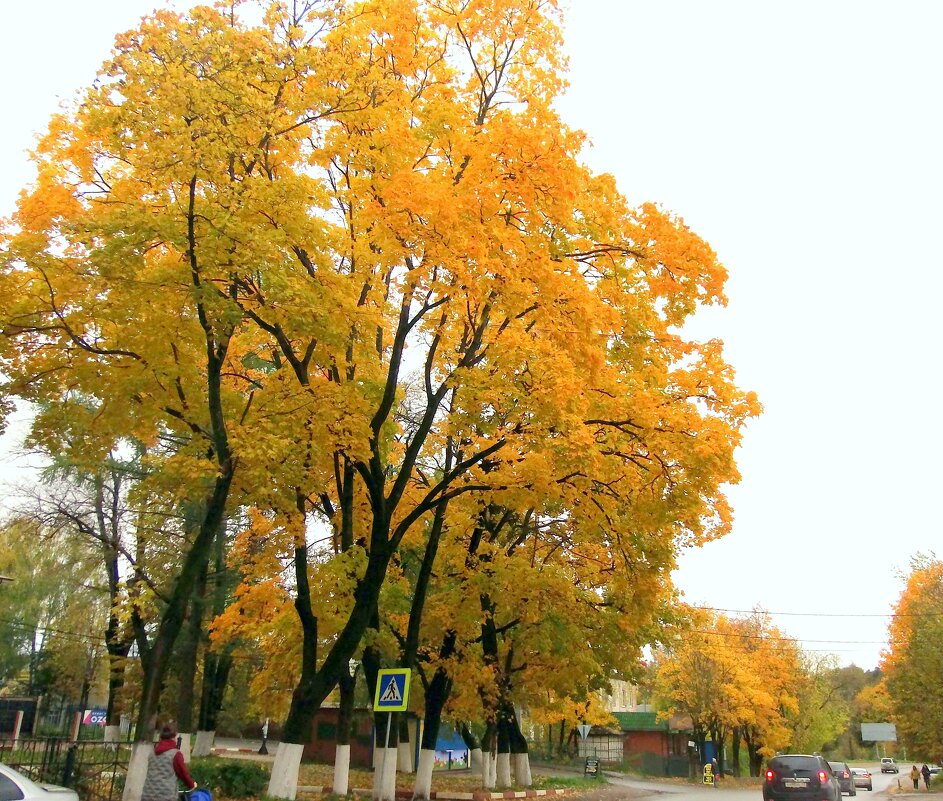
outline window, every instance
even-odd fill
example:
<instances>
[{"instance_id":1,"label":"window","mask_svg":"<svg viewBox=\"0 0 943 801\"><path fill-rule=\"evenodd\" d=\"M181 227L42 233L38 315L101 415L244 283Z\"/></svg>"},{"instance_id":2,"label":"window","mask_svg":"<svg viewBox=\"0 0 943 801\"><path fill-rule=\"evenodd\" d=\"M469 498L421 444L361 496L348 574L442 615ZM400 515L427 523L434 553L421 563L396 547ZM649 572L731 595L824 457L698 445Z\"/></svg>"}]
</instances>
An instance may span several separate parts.
<instances>
[{"instance_id":1,"label":"window","mask_svg":"<svg viewBox=\"0 0 943 801\"><path fill-rule=\"evenodd\" d=\"M19 801L24 798L24 794L20 787L11 779L3 773L0 773L0 801Z\"/></svg>"}]
</instances>

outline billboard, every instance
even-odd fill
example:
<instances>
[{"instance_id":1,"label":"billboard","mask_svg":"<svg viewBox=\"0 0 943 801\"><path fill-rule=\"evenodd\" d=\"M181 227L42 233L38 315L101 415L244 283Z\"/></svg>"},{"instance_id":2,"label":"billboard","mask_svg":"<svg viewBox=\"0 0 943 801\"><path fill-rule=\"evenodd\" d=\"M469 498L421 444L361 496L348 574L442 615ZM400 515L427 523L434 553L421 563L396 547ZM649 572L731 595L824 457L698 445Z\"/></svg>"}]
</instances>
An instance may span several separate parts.
<instances>
[{"instance_id":1,"label":"billboard","mask_svg":"<svg viewBox=\"0 0 943 801\"><path fill-rule=\"evenodd\" d=\"M861 723L861 739L865 742L897 742L897 737L895 724L891 723Z\"/></svg>"}]
</instances>

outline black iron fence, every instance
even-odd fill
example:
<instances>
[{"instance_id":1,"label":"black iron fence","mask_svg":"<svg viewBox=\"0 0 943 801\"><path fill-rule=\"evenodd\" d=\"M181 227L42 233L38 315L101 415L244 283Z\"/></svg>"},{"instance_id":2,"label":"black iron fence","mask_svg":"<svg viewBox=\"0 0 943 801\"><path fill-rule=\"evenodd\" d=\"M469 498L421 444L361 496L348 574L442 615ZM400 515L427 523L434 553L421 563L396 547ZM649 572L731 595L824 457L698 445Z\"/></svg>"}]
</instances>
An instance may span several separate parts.
<instances>
[{"instance_id":1,"label":"black iron fence","mask_svg":"<svg viewBox=\"0 0 943 801\"><path fill-rule=\"evenodd\" d=\"M34 781L62 785L76 790L81 801L119 801L122 795L132 747L127 743L108 743L84 741L72 742L65 738L42 738L20 738L16 741L0 738L0 761L24 774Z\"/></svg>"}]
</instances>

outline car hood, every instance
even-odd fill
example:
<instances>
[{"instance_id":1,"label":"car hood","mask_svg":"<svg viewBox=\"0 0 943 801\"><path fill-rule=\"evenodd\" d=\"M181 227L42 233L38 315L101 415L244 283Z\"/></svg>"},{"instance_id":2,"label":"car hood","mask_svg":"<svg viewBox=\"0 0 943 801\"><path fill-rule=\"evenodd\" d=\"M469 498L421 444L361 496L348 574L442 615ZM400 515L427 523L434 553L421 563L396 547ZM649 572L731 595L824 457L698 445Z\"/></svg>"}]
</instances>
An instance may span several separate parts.
<instances>
[{"instance_id":1,"label":"car hood","mask_svg":"<svg viewBox=\"0 0 943 801\"><path fill-rule=\"evenodd\" d=\"M77 793L73 790L68 788L56 785L41 783L36 783L36 786L49 793L57 796L61 799L71 798L78 799Z\"/></svg>"}]
</instances>

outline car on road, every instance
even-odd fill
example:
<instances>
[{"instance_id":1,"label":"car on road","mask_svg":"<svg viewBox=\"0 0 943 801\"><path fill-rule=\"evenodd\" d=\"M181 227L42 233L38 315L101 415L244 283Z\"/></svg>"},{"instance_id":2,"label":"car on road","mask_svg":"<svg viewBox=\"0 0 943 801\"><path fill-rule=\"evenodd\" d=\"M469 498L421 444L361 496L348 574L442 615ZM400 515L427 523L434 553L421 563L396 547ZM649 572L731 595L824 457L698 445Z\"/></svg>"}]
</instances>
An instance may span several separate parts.
<instances>
[{"instance_id":1,"label":"car on road","mask_svg":"<svg viewBox=\"0 0 943 801\"><path fill-rule=\"evenodd\" d=\"M881 773L899 773L899 768L893 758L886 757L881 759Z\"/></svg>"},{"instance_id":2,"label":"car on road","mask_svg":"<svg viewBox=\"0 0 943 801\"><path fill-rule=\"evenodd\" d=\"M63 787L41 783L36 783L21 773L3 764L0 764L0 798L4 801L79 801L77 793L70 789Z\"/></svg>"},{"instance_id":3,"label":"car on road","mask_svg":"<svg viewBox=\"0 0 943 801\"><path fill-rule=\"evenodd\" d=\"M873 790L872 776L870 771L865 768L852 768L852 774L855 787L866 789L869 791Z\"/></svg>"},{"instance_id":4,"label":"car on road","mask_svg":"<svg viewBox=\"0 0 943 801\"><path fill-rule=\"evenodd\" d=\"M839 783L828 762L818 755L791 754L772 757L767 764L762 792L764 801L841 801L841 789Z\"/></svg>"},{"instance_id":5,"label":"car on road","mask_svg":"<svg viewBox=\"0 0 943 801\"><path fill-rule=\"evenodd\" d=\"M834 761L827 762L839 783L841 792L846 793L852 796L856 796L856 788L851 770L847 763Z\"/></svg>"}]
</instances>

